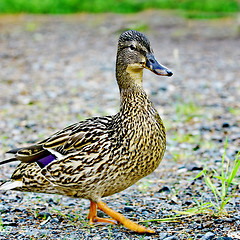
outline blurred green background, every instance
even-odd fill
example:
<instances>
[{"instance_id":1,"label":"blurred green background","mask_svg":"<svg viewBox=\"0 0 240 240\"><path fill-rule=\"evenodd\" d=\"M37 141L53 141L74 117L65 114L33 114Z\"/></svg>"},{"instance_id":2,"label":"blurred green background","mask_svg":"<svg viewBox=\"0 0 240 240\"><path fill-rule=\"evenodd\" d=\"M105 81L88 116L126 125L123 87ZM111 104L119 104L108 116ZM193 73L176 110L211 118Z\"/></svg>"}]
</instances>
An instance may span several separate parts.
<instances>
[{"instance_id":1,"label":"blurred green background","mask_svg":"<svg viewBox=\"0 0 240 240\"><path fill-rule=\"evenodd\" d=\"M118 0L114 1L110 0L0 0L0 13L41 13L45 14L46 13L55 14L83 12L97 13L104 12L127 13L132 13L148 9L175 9L180 10L179 13L189 18L211 18L229 16L239 11L239 1L235 0Z\"/></svg>"}]
</instances>

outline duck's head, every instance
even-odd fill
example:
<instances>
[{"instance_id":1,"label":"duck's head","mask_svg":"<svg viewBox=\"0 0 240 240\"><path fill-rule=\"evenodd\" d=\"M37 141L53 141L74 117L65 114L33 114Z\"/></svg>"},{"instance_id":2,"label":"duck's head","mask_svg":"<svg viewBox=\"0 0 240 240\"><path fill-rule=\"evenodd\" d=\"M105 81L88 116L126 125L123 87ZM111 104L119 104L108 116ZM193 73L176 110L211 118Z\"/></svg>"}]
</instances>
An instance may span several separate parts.
<instances>
[{"instance_id":1,"label":"duck's head","mask_svg":"<svg viewBox=\"0 0 240 240\"><path fill-rule=\"evenodd\" d=\"M142 81L142 76L143 68L149 69L153 72L158 75L167 76L171 76L174 74L168 69L159 63L155 58L149 41L145 35L137 31L133 30L128 30L130 31L123 32L120 36L118 43L117 61L116 66L117 80L121 79L121 75L125 73L133 80L138 81Z\"/></svg>"}]
</instances>

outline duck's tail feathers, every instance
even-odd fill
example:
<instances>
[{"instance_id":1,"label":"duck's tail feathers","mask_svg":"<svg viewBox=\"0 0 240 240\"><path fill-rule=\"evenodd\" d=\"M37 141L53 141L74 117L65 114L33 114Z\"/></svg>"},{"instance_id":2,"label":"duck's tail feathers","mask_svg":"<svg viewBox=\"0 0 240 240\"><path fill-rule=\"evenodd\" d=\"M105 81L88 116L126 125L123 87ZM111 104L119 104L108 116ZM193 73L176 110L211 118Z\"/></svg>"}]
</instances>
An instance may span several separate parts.
<instances>
[{"instance_id":1,"label":"duck's tail feathers","mask_svg":"<svg viewBox=\"0 0 240 240\"><path fill-rule=\"evenodd\" d=\"M23 186L23 182L21 181L14 181L10 180L10 181L4 183L0 186L0 190L9 190L21 187Z\"/></svg>"},{"instance_id":2,"label":"duck's tail feathers","mask_svg":"<svg viewBox=\"0 0 240 240\"><path fill-rule=\"evenodd\" d=\"M0 165L2 165L10 162L19 161L19 160L15 158L11 158L9 159L8 159L0 161Z\"/></svg>"}]
</instances>

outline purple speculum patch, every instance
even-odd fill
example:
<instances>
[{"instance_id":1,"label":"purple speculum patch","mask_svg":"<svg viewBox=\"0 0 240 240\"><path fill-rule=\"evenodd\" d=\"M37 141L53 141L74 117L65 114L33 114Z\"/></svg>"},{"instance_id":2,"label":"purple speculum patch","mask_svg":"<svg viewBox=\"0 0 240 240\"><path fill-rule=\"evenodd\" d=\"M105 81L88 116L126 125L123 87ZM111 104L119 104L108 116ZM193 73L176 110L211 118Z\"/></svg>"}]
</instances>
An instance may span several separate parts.
<instances>
[{"instance_id":1,"label":"purple speculum patch","mask_svg":"<svg viewBox=\"0 0 240 240\"><path fill-rule=\"evenodd\" d=\"M53 161L54 160L57 158L53 155L51 154L47 156L38 160L37 161L38 165L42 168L43 168Z\"/></svg>"}]
</instances>

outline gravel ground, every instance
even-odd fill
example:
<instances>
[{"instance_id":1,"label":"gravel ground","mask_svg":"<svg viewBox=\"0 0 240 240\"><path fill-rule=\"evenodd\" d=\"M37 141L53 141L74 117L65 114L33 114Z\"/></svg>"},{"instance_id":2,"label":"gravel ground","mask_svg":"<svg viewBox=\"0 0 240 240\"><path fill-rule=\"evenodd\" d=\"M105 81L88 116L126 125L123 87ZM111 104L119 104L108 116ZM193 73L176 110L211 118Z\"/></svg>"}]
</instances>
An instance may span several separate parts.
<instances>
[{"instance_id":1,"label":"gravel ground","mask_svg":"<svg viewBox=\"0 0 240 240\"><path fill-rule=\"evenodd\" d=\"M238 31L236 19L229 19L205 21L195 21L185 20L167 12L148 11L131 15L102 14L96 15L84 14L60 16L20 15L0 15L0 157L4 158L4 152L11 148L23 146L43 138L72 123L89 117L116 113L119 107L119 94L114 74L117 40L121 32L129 28L143 31L151 41L157 59L172 70L175 75L171 78L158 77L146 70L144 74L144 86L163 119L168 130L167 139L167 151L163 161L156 171L125 191L104 199L109 206L130 218L156 230L157 234L146 236L133 233L120 226L89 226L86 220L89 204L87 200L54 195L14 192L1 192L0 205L0 239L161 239L170 240L179 239L200 239L204 240L217 239L240 239L240 189L238 185L234 194L226 208L227 215L197 214L166 222L159 221L145 222L146 220L167 218L176 215L176 211L185 211L200 202L214 201L214 196L208 189L203 178L193 179L206 166L220 172L225 139L228 138L226 158L232 165L240 145L240 56L239 45L240 35ZM16 164L9 164L0 167L0 179L5 180L9 178ZM239 184L239 171L236 180Z\"/></svg>"}]
</instances>

